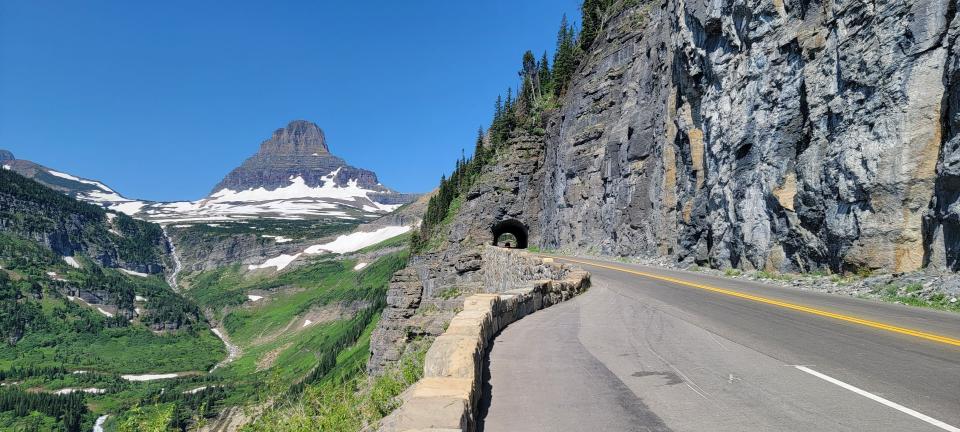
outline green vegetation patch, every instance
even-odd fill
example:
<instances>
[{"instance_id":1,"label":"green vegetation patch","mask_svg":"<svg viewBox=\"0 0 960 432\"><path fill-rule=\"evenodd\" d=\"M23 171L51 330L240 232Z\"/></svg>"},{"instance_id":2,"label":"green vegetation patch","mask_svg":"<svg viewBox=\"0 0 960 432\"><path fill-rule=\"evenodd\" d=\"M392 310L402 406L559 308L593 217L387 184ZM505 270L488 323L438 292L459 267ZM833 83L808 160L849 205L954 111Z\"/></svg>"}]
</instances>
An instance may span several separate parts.
<instances>
[{"instance_id":1,"label":"green vegetation patch","mask_svg":"<svg viewBox=\"0 0 960 432\"><path fill-rule=\"evenodd\" d=\"M356 347L356 342L364 338L365 329L372 328L385 304L386 287L392 274L406 265L408 252L404 249L380 257L361 270L353 271L357 261L348 259L338 260L322 257L285 273L245 278L239 266L194 275L188 295L207 308L221 308L222 324L234 343L241 347L242 356L214 373L214 379L235 384L225 403L248 404L258 400L274 400L278 397L291 397L334 375L345 376L343 364L346 358L352 358L354 364L365 363L367 354ZM392 239L371 248L385 248L405 244ZM246 297L251 291L264 298L252 302ZM225 303L224 299L236 299L236 303Z\"/></svg>"},{"instance_id":2,"label":"green vegetation patch","mask_svg":"<svg viewBox=\"0 0 960 432\"><path fill-rule=\"evenodd\" d=\"M56 255L34 243L5 234L0 234L0 262L7 271L0 273L0 325L8 342L0 346L0 371L18 367L35 367L58 366L120 373L173 372L192 370L206 370L224 355L222 346L200 319L198 309L189 302L172 292L159 276L143 278L125 275L111 269L103 269L87 259L83 269L70 268ZM142 309L143 315L131 322L120 314L110 317L68 296L83 291L96 292L122 310ZM168 323L180 327L178 331L154 333L149 326ZM138 296L147 301L136 301Z\"/></svg>"},{"instance_id":3,"label":"green vegetation patch","mask_svg":"<svg viewBox=\"0 0 960 432\"><path fill-rule=\"evenodd\" d=\"M429 344L423 341L414 341L403 355L397 366L385 372L383 376L373 378L366 375L364 367L369 350L369 336L376 324L371 324L354 346L344 351L338 356L336 368L328 374L327 378L306 387L298 397L288 399L270 409L254 423L243 428L244 432L275 431L279 432L308 430L359 431L374 426L385 416L399 406L398 395L422 377L423 363Z\"/></svg>"}]
</instances>

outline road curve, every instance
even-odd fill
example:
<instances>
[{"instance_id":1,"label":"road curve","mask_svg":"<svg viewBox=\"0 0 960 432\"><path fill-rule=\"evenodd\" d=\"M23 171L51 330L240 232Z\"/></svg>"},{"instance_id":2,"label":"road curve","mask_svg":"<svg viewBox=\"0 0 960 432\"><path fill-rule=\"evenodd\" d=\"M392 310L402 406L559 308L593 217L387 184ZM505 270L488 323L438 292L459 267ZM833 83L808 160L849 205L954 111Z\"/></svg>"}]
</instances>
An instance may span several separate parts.
<instances>
[{"instance_id":1,"label":"road curve","mask_svg":"<svg viewBox=\"0 0 960 432\"><path fill-rule=\"evenodd\" d=\"M960 431L960 315L834 295L823 294L689 272L577 258L557 258L575 263L594 274L592 287L585 295L517 321L497 336L490 351L480 425L486 432L521 431Z\"/></svg>"}]
</instances>

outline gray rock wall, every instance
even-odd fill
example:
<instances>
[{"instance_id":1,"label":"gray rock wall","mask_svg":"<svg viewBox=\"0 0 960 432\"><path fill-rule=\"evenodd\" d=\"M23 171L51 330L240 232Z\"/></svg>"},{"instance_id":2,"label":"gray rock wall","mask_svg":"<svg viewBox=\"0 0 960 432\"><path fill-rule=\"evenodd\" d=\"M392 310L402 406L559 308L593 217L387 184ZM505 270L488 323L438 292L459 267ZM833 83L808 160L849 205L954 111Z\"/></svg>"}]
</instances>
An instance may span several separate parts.
<instances>
[{"instance_id":1,"label":"gray rock wall","mask_svg":"<svg viewBox=\"0 0 960 432\"><path fill-rule=\"evenodd\" d=\"M561 113L551 121L547 142L541 234L543 246L621 255L669 255L703 264L774 270L853 269L915 270L926 263L957 269L957 172L956 115L955 5L947 1L821 2L767 0L706 2L673 0L638 6L615 16L580 68Z\"/></svg>"}]
</instances>

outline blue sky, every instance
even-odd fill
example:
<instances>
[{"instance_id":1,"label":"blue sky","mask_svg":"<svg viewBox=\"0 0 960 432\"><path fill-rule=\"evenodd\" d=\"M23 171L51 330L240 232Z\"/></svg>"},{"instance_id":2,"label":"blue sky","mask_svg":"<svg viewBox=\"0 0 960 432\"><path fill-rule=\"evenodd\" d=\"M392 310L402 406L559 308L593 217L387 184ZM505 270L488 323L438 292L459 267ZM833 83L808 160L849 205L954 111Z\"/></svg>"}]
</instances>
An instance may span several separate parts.
<instances>
[{"instance_id":1,"label":"blue sky","mask_svg":"<svg viewBox=\"0 0 960 432\"><path fill-rule=\"evenodd\" d=\"M578 17L579 0L409 1L324 2L320 1L164 1L160 2L5 0L0 3L0 145L17 156L78 175L102 180L129 197L158 200L196 199L205 195L226 173L256 151L260 142L292 119L312 120L325 130L331 150L355 166L375 170L384 184L408 193L431 190L464 149L469 153L480 125L488 126L495 96L516 83L523 51L552 52L561 16Z\"/></svg>"}]
</instances>

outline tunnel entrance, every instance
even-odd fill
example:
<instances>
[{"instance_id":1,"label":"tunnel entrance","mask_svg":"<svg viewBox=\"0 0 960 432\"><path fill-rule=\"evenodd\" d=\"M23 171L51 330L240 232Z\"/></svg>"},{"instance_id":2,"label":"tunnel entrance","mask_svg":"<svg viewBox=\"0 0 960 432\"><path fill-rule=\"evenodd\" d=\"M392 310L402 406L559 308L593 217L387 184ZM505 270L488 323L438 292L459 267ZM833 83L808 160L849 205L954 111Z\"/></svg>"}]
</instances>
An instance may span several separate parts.
<instances>
[{"instance_id":1,"label":"tunnel entrance","mask_svg":"<svg viewBox=\"0 0 960 432\"><path fill-rule=\"evenodd\" d=\"M493 241L494 246L522 249L528 248L528 231L526 226L520 221L513 219L508 219L493 225L492 229Z\"/></svg>"}]
</instances>

